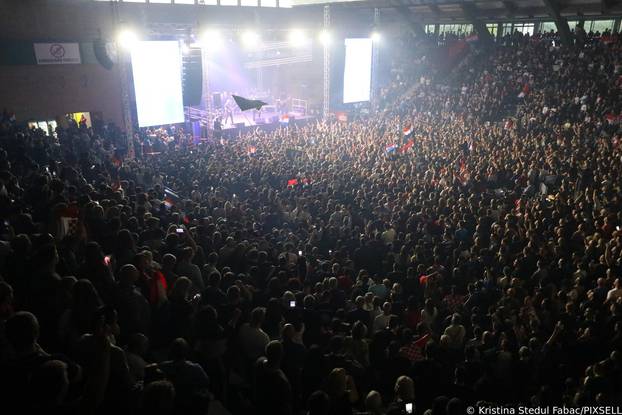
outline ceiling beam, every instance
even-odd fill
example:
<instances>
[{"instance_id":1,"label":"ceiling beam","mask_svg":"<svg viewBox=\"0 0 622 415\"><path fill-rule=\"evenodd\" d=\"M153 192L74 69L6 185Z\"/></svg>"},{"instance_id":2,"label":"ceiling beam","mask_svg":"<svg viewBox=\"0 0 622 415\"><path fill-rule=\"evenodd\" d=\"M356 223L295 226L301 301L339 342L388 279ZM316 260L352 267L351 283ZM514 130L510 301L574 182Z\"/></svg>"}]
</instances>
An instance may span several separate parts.
<instances>
[{"instance_id":1,"label":"ceiling beam","mask_svg":"<svg viewBox=\"0 0 622 415\"><path fill-rule=\"evenodd\" d=\"M513 17L514 16L517 9L517 7L515 3L511 1L505 0L501 2L502 3L507 13L508 18L509 17Z\"/></svg>"},{"instance_id":2,"label":"ceiling beam","mask_svg":"<svg viewBox=\"0 0 622 415\"><path fill-rule=\"evenodd\" d=\"M484 22L481 21L479 13L480 13L480 10L476 9L474 5L470 3L462 2L460 6L466 19L472 24L479 38L480 42L487 44L492 43L493 39Z\"/></svg>"},{"instance_id":3,"label":"ceiling beam","mask_svg":"<svg viewBox=\"0 0 622 415\"><path fill-rule=\"evenodd\" d=\"M619 1L615 0L601 0L601 13L604 14L608 14L608 13L616 3L619 3Z\"/></svg>"},{"instance_id":4,"label":"ceiling beam","mask_svg":"<svg viewBox=\"0 0 622 415\"><path fill-rule=\"evenodd\" d=\"M556 1L552 0L542 0L549 14L554 20L559 34L562 42L564 44L567 46L571 46L572 42L572 38L567 19L561 16L561 11L560 7Z\"/></svg>"},{"instance_id":5,"label":"ceiling beam","mask_svg":"<svg viewBox=\"0 0 622 415\"><path fill-rule=\"evenodd\" d=\"M392 4L398 11L398 19L408 27L413 35L417 38L421 39L426 37L425 29L414 12L408 6L409 1L399 0L390 0L384 3Z\"/></svg>"}]
</instances>

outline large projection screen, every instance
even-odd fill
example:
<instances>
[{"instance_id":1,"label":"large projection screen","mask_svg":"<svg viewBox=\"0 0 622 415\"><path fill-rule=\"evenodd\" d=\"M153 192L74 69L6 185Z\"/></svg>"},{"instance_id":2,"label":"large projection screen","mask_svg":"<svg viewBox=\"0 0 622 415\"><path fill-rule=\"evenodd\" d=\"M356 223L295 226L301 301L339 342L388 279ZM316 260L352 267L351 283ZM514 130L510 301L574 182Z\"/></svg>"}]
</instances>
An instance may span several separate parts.
<instances>
[{"instance_id":1,"label":"large projection screen","mask_svg":"<svg viewBox=\"0 0 622 415\"><path fill-rule=\"evenodd\" d=\"M351 38L345 40L345 64L344 69L343 104L368 101L370 100L371 87L372 53L373 43L371 38Z\"/></svg>"},{"instance_id":2,"label":"large projection screen","mask_svg":"<svg viewBox=\"0 0 622 415\"><path fill-rule=\"evenodd\" d=\"M131 51L131 60L135 94L138 120L139 127L180 123L184 122L182 87L182 75L180 47L178 41L141 41L134 45Z\"/></svg>"}]
</instances>

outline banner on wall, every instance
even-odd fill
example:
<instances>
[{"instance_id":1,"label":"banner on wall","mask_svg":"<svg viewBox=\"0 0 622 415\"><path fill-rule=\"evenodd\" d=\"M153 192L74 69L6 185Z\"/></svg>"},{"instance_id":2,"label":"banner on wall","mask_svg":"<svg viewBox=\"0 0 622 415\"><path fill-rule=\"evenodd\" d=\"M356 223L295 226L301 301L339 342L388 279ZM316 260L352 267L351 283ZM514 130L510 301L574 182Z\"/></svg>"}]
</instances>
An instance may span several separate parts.
<instances>
[{"instance_id":1,"label":"banner on wall","mask_svg":"<svg viewBox=\"0 0 622 415\"><path fill-rule=\"evenodd\" d=\"M34 43L34 50L37 63L41 65L48 64L80 64L81 60L80 56L79 43Z\"/></svg>"}]
</instances>

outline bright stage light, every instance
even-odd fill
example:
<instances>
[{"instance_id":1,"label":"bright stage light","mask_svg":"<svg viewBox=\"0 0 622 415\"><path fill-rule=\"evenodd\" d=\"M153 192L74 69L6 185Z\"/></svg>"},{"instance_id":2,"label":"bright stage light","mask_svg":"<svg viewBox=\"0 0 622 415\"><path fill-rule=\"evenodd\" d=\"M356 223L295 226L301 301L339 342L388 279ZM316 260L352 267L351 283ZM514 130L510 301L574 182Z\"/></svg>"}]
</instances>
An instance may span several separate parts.
<instances>
[{"instance_id":1,"label":"bright stage light","mask_svg":"<svg viewBox=\"0 0 622 415\"><path fill-rule=\"evenodd\" d=\"M127 29L122 29L119 33L117 37L117 41L121 47L129 50L133 48L137 44L139 40L137 34L131 30Z\"/></svg>"},{"instance_id":2,"label":"bright stage light","mask_svg":"<svg viewBox=\"0 0 622 415\"><path fill-rule=\"evenodd\" d=\"M291 45L295 47L297 47L304 46L307 42L308 40L304 31L297 29L293 29L289 34L288 40Z\"/></svg>"},{"instance_id":3,"label":"bright stage light","mask_svg":"<svg viewBox=\"0 0 622 415\"><path fill-rule=\"evenodd\" d=\"M326 30L322 30L319 35L319 40L322 45L327 46L331 43L331 37L330 33Z\"/></svg>"},{"instance_id":4,"label":"bright stage light","mask_svg":"<svg viewBox=\"0 0 622 415\"><path fill-rule=\"evenodd\" d=\"M190 46L185 41L181 41L180 43L180 47L182 52L182 54L187 55L190 53Z\"/></svg>"},{"instance_id":5,"label":"bright stage light","mask_svg":"<svg viewBox=\"0 0 622 415\"><path fill-rule=\"evenodd\" d=\"M259 45L260 41L259 35L255 32L250 30L246 30L248 31L243 32L241 38L242 43L245 48L250 48L255 47Z\"/></svg>"},{"instance_id":6,"label":"bright stage light","mask_svg":"<svg viewBox=\"0 0 622 415\"><path fill-rule=\"evenodd\" d=\"M371 38L373 42L379 42L381 40L381 36L378 32L374 32L371 34Z\"/></svg>"},{"instance_id":7,"label":"bright stage light","mask_svg":"<svg viewBox=\"0 0 622 415\"><path fill-rule=\"evenodd\" d=\"M211 50L219 50L223 44L223 40L222 36L219 31L213 30L207 30L202 34L201 39L201 43L204 48Z\"/></svg>"}]
</instances>

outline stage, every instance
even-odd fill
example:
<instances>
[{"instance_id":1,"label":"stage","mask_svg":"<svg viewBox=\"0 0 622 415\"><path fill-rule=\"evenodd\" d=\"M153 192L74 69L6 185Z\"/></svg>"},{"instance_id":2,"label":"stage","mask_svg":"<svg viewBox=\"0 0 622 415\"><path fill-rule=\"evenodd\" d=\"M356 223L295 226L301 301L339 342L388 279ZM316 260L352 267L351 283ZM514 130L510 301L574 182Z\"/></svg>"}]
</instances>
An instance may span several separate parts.
<instances>
[{"instance_id":1,"label":"stage","mask_svg":"<svg viewBox=\"0 0 622 415\"><path fill-rule=\"evenodd\" d=\"M290 122L307 120L313 118L313 117L300 114L291 113L282 115L270 114L255 114L251 111L247 111L246 113L233 114L233 124L231 121L231 117L225 120L223 116L222 123L222 127L223 131L245 127L263 126L273 124L286 124L285 121Z\"/></svg>"},{"instance_id":2,"label":"stage","mask_svg":"<svg viewBox=\"0 0 622 415\"><path fill-rule=\"evenodd\" d=\"M231 116L225 116L221 110L216 113L209 113L199 108L185 107L186 124L188 129L191 130L195 139L200 138L214 137L214 122L217 116L220 118L222 135L226 137L230 137L237 134L242 133L254 128L259 128L270 131L280 127L305 125L309 120L315 119L317 117L307 115L305 111L291 111L284 113L277 112L276 108L271 105L266 105L260 112L256 110L249 110L244 112L238 111L234 112Z\"/></svg>"}]
</instances>

